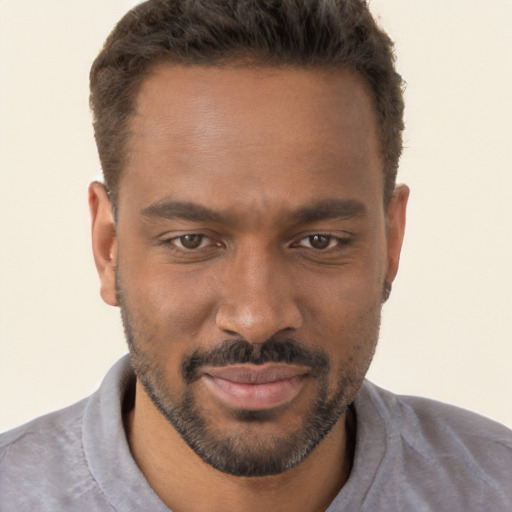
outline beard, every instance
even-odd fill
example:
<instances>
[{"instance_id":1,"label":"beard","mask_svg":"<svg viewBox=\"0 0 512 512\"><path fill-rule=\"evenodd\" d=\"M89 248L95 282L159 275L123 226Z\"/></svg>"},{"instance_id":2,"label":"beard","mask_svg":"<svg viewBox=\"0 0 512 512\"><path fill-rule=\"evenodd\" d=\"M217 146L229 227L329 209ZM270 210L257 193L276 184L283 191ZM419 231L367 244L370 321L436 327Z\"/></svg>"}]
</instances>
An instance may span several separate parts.
<instances>
[{"instance_id":1,"label":"beard","mask_svg":"<svg viewBox=\"0 0 512 512\"><path fill-rule=\"evenodd\" d=\"M132 365L136 375L155 406L191 449L205 462L221 472L242 477L254 477L280 474L300 464L326 436L351 405L363 381L375 349L380 325L380 310L371 314L370 322L357 331L358 339L367 343L370 335L371 349L363 363L338 373L334 390L329 391L329 376L332 371L330 359L326 351L320 348L311 348L293 339L282 339L272 338L260 344L251 343L243 339L227 340L209 350L194 350L183 355L180 366L180 378L185 385L183 393L176 394L166 376L165 367L158 355L145 349L151 345L144 336L145 328L134 320L132 312L124 302L118 275L118 300ZM200 378L202 368L242 364L262 365L269 362L303 365L309 368L308 376L315 380L315 396L296 428L287 433L269 432L264 427L282 412L280 407L270 410L236 410L231 413L238 425L234 429L218 428L198 402L194 385Z\"/></svg>"}]
</instances>

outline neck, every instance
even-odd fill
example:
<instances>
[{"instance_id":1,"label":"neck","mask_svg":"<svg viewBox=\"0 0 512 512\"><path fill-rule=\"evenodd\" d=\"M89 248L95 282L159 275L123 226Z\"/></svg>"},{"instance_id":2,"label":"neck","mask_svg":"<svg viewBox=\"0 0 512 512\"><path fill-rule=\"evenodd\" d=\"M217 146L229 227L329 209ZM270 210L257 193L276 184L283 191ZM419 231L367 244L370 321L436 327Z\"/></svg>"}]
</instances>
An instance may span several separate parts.
<instances>
[{"instance_id":1,"label":"neck","mask_svg":"<svg viewBox=\"0 0 512 512\"><path fill-rule=\"evenodd\" d=\"M282 474L260 477L237 477L220 472L206 463L190 448L156 408L137 380L134 408L127 413L125 420L128 441L134 458L150 485L163 502L174 512L187 512L236 510L242 512L256 512L272 510L279 501L279 510L283 512L301 510L307 512L324 511L348 479L352 465L355 434L355 421L350 410L341 418L326 437L303 462L294 468Z\"/></svg>"}]
</instances>

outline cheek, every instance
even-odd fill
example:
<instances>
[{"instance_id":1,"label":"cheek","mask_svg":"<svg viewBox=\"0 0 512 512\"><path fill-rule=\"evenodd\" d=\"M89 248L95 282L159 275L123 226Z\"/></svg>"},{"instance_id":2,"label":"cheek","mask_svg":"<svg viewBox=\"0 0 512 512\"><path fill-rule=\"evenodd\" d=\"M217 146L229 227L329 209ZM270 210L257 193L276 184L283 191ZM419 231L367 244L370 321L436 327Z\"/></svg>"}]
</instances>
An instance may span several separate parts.
<instances>
[{"instance_id":1,"label":"cheek","mask_svg":"<svg viewBox=\"0 0 512 512\"><path fill-rule=\"evenodd\" d=\"M131 260L120 258L118 273L124 303L129 311L133 324L138 330L137 339L145 340L164 354L170 349L184 351L192 345L197 344L203 326L213 314L213 305L215 301L211 287L204 286L204 277L186 269L173 269L164 264L141 263L135 259Z\"/></svg>"},{"instance_id":2,"label":"cheek","mask_svg":"<svg viewBox=\"0 0 512 512\"><path fill-rule=\"evenodd\" d=\"M366 372L374 352L379 333L384 271L375 269L373 275L367 268L358 274L353 269L345 275L341 272L337 278L333 278L324 284L323 290L317 288L317 292L311 295L310 299L309 318L306 336L309 341L325 349L329 354L333 368L333 375L349 370L356 374L362 374Z\"/></svg>"},{"instance_id":3,"label":"cheek","mask_svg":"<svg viewBox=\"0 0 512 512\"><path fill-rule=\"evenodd\" d=\"M163 386L168 387L168 393L179 393L184 389L181 373L181 364L184 354L199 345L201 327L208 316L208 302L203 291L192 283L184 283L177 277L171 278L170 272L146 272L140 266L138 272L134 272L127 266L120 263L118 273L120 289L122 297L121 306L123 310L123 322L132 342L130 352L137 360L136 366L143 370L146 375L151 375Z\"/></svg>"},{"instance_id":4,"label":"cheek","mask_svg":"<svg viewBox=\"0 0 512 512\"><path fill-rule=\"evenodd\" d=\"M335 331L341 336L345 331L362 326L369 322L380 309L385 275L385 264L376 260L371 264L362 260L354 264L341 267L334 272L321 278L317 275L304 282L302 290L303 309L308 316L309 323L314 324L318 332L332 338Z\"/></svg>"}]
</instances>

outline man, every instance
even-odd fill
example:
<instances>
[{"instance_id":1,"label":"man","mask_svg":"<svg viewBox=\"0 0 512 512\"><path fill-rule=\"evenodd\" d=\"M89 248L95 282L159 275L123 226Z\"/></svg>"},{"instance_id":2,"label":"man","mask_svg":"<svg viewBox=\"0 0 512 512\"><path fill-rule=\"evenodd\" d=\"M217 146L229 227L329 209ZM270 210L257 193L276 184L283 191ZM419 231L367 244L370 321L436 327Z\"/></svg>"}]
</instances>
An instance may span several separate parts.
<instances>
[{"instance_id":1,"label":"man","mask_svg":"<svg viewBox=\"0 0 512 512\"><path fill-rule=\"evenodd\" d=\"M408 188L394 185L403 130L401 80L394 69L391 41L377 26L361 0L265 2L149 0L126 15L111 34L91 70L91 104L105 184L93 183L89 189L94 254L104 302L120 307L130 354L110 371L98 392L81 402L2 436L1 510L281 510L509 510L511 506L512 432L470 413L425 400L394 396L364 380L377 342L381 309L396 275L404 230Z\"/></svg>"}]
</instances>

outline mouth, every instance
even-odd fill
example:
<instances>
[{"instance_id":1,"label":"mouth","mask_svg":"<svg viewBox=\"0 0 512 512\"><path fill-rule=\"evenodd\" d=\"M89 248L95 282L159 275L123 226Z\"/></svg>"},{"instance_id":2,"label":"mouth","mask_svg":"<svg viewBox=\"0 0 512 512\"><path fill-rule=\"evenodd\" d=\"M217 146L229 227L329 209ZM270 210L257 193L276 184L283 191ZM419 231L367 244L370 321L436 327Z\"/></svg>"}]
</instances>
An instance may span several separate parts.
<instances>
[{"instance_id":1,"label":"mouth","mask_svg":"<svg viewBox=\"0 0 512 512\"><path fill-rule=\"evenodd\" d=\"M262 410L274 408L290 402L300 393L309 371L306 367L275 363L269 363L262 365L243 364L223 367L211 367L206 369L203 374L205 383L212 394L230 408L249 410Z\"/></svg>"}]
</instances>

